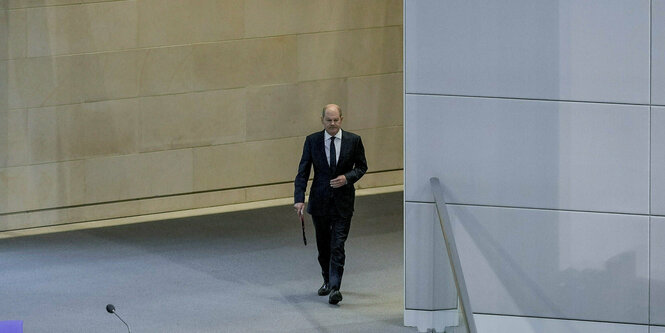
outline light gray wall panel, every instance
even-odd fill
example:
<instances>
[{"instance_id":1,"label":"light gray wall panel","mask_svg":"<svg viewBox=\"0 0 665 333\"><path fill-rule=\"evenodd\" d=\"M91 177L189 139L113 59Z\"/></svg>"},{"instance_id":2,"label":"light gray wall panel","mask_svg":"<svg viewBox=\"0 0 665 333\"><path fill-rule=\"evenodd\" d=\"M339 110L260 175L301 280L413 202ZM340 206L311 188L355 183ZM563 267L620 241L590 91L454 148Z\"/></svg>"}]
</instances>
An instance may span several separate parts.
<instances>
[{"instance_id":1,"label":"light gray wall panel","mask_svg":"<svg viewBox=\"0 0 665 333\"><path fill-rule=\"evenodd\" d=\"M665 0L653 0L652 9L652 84L651 88L652 96L652 104L665 105Z\"/></svg>"},{"instance_id":2,"label":"light gray wall panel","mask_svg":"<svg viewBox=\"0 0 665 333\"><path fill-rule=\"evenodd\" d=\"M474 312L499 314L648 324L649 282L649 256L648 239L649 217L620 214L611 214L504 208L461 206L453 206L449 209Z\"/></svg>"},{"instance_id":3,"label":"light gray wall panel","mask_svg":"<svg viewBox=\"0 0 665 333\"><path fill-rule=\"evenodd\" d=\"M650 325L649 330L650 328L649 333L665 333L665 327L659 326L651 326Z\"/></svg>"},{"instance_id":4,"label":"light gray wall panel","mask_svg":"<svg viewBox=\"0 0 665 333\"><path fill-rule=\"evenodd\" d=\"M665 107L652 107L651 110L651 213L655 215L665 215Z\"/></svg>"},{"instance_id":5,"label":"light gray wall panel","mask_svg":"<svg viewBox=\"0 0 665 333\"><path fill-rule=\"evenodd\" d=\"M650 272L651 286L650 290L651 294L650 301L651 324L656 325L665 325L665 218L661 217L651 217L651 228L650 232L651 242Z\"/></svg>"},{"instance_id":6,"label":"light gray wall panel","mask_svg":"<svg viewBox=\"0 0 665 333\"><path fill-rule=\"evenodd\" d=\"M405 4L405 76L407 93L420 93L485 96L634 103L649 104L649 0L626 1L622 0L590 1L567 0L553 1L514 0L492 1L469 1L407 0Z\"/></svg>"},{"instance_id":7,"label":"light gray wall panel","mask_svg":"<svg viewBox=\"0 0 665 333\"><path fill-rule=\"evenodd\" d=\"M577 333L659 333L665 333L665 331L656 331L655 328L650 331L648 326L597 322L562 320L503 316L481 315L476 315L474 317L479 332L506 333Z\"/></svg>"},{"instance_id":8,"label":"light gray wall panel","mask_svg":"<svg viewBox=\"0 0 665 333\"><path fill-rule=\"evenodd\" d=\"M405 305L406 309L433 310L455 309L457 305L457 296L441 230L434 204L406 203L405 205L405 289L406 298Z\"/></svg>"},{"instance_id":9,"label":"light gray wall panel","mask_svg":"<svg viewBox=\"0 0 665 333\"><path fill-rule=\"evenodd\" d=\"M406 95L406 137L405 200L433 202L428 179L432 176L439 177L450 202L470 204L647 214L649 201L649 106L640 106L477 98Z\"/></svg>"}]
</instances>

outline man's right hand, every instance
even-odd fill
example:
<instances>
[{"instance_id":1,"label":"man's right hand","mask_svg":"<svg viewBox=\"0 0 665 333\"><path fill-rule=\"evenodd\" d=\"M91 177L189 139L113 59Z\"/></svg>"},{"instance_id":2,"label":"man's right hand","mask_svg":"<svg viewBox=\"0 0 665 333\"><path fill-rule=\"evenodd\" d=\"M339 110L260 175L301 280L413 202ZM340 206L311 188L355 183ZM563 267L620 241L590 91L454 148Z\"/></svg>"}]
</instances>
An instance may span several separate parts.
<instances>
[{"instance_id":1,"label":"man's right hand","mask_svg":"<svg viewBox=\"0 0 665 333\"><path fill-rule=\"evenodd\" d=\"M301 202L302 203L296 203L294 204L294 208L296 211L299 217L301 217L305 214L304 213L305 204Z\"/></svg>"}]
</instances>

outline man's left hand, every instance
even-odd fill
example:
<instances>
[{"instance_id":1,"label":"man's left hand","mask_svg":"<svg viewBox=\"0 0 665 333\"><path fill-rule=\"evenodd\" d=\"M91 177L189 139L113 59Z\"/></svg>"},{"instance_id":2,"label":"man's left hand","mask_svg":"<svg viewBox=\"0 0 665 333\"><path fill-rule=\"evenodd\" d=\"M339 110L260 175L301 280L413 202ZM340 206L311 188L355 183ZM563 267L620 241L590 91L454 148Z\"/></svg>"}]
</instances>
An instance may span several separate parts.
<instances>
[{"instance_id":1,"label":"man's left hand","mask_svg":"<svg viewBox=\"0 0 665 333\"><path fill-rule=\"evenodd\" d=\"M338 188L347 184L347 180L345 176L343 175L341 175L331 180L330 183L331 187L336 188Z\"/></svg>"}]
</instances>

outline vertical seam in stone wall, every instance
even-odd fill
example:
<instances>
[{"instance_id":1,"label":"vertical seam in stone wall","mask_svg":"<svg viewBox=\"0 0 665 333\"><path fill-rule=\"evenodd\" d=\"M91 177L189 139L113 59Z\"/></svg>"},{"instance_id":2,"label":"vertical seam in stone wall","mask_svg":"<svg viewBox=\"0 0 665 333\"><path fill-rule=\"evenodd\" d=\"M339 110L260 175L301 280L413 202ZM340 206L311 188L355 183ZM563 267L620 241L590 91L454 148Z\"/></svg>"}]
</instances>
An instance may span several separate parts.
<instances>
[{"instance_id":1,"label":"vertical seam in stone wall","mask_svg":"<svg viewBox=\"0 0 665 333\"><path fill-rule=\"evenodd\" d=\"M651 324L651 244L651 215L652 211L651 204L652 165L651 161L652 155L651 151L652 149L652 96L652 74L653 70L652 66L653 28L653 0L651 0L649 4L649 125L648 129L649 133L649 145L648 166L649 170L648 179L648 208L649 218L647 231L647 256L648 260L647 265L647 270L648 274L647 279L648 284L647 289L647 321L650 326Z\"/></svg>"},{"instance_id":2,"label":"vertical seam in stone wall","mask_svg":"<svg viewBox=\"0 0 665 333\"><path fill-rule=\"evenodd\" d=\"M652 253L651 248L651 226L652 222L651 217L649 217L647 229L647 256L648 260L647 265L647 280L648 284L647 289L648 294L647 295L647 323L651 326L651 257Z\"/></svg>"},{"instance_id":3,"label":"vertical seam in stone wall","mask_svg":"<svg viewBox=\"0 0 665 333\"><path fill-rule=\"evenodd\" d=\"M406 14L406 4L407 0L402 1L402 79L402 129L403 133L402 166L403 170L402 179L402 183L404 187L403 196L403 245L403 286L402 290L403 298L403 309L406 311L406 245L406 196L406 153L407 148L406 143L406 96L406 78L405 74L406 70L406 31L407 27Z\"/></svg>"}]
</instances>

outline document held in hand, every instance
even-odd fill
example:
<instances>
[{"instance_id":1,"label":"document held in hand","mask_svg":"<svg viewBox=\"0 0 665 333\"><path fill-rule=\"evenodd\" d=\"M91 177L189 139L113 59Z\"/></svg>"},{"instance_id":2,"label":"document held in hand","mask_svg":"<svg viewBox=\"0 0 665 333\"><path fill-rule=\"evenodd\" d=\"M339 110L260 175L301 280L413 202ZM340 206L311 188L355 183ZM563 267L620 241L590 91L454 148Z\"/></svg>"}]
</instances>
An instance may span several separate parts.
<instances>
[{"instance_id":1,"label":"document held in hand","mask_svg":"<svg viewBox=\"0 0 665 333\"><path fill-rule=\"evenodd\" d=\"M300 214L299 213L302 228L302 232L303 240L305 247L307 244L306 236L305 234L304 217L304 213Z\"/></svg>"}]
</instances>

